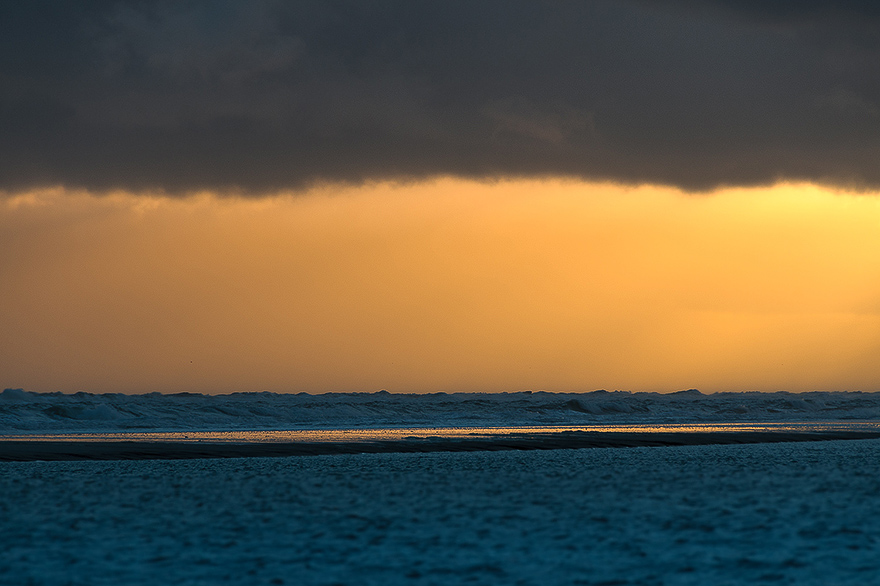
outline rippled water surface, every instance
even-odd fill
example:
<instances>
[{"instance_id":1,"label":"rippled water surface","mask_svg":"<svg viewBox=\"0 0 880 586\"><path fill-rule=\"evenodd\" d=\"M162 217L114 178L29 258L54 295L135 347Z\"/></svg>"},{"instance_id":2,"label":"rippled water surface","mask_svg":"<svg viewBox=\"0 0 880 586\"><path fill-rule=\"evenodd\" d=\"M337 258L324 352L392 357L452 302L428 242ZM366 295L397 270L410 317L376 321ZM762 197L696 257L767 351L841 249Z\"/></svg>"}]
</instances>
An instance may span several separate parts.
<instances>
[{"instance_id":1,"label":"rippled water surface","mask_svg":"<svg viewBox=\"0 0 880 586\"><path fill-rule=\"evenodd\" d=\"M0 584L438 584L879 584L880 577L880 440L805 443L520 452L373 454L224 460L0 463Z\"/></svg>"}]
</instances>

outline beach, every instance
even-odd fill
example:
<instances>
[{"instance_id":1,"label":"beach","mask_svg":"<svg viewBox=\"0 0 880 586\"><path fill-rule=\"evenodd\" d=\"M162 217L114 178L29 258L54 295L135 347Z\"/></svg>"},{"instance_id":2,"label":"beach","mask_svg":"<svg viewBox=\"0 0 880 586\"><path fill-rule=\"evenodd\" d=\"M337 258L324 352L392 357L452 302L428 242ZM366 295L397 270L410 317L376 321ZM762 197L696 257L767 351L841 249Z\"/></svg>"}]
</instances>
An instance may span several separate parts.
<instances>
[{"instance_id":1,"label":"beach","mask_svg":"<svg viewBox=\"0 0 880 586\"><path fill-rule=\"evenodd\" d=\"M879 399L868 393L701 394L551 393L392 395L387 393L307 395L247 393L222 396L62 394L6 390L0 398L0 583L13 585L284 584L559 584L632 585L775 584L877 584L880 554L880 448Z\"/></svg>"},{"instance_id":2,"label":"beach","mask_svg":"<svg viewBox=\"0 0 880 586\"><path fill-rule=\"evenodd\" d=\"M0 461L143 460L164 459L253 458L358 454L552 450L569 449L691 446L880 439L880 429L874 424L864 423L847 427L839 425L750 425L704 426L699 431L659 425L625 431L612 427L599 431L556 431L552 428L462 429L407 429L315 430L276 432L266 439L267 432L238 432L229 439L217 433L140 433L0 436Z\"/></svg>"},{"instance_id":3,"label":"beach","mask_svg":"<svg viewBox=\"0 0 880 586\"><path fill-rule=\"evenodd\" d=\"M70 0L0 4L0 586L459 586L723 586L727 585L880 586L880 2L643 1L623 0L455 2Z\"/></svg>"}]
</instances>

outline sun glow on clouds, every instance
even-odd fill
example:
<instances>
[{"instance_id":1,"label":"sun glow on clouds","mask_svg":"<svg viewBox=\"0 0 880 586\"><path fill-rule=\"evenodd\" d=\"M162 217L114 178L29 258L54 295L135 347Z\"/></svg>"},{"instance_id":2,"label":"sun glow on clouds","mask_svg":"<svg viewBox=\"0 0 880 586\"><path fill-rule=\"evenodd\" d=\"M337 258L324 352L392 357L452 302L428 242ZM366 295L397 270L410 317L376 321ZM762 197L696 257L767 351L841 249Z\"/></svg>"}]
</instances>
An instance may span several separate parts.
<instances>
[{"instance_id":1,"label":"sun glow on clouds","mask_svg":"<svg viewBox=\"0 0 880 586\"><path fill-rule=\"evenodd\" d=\"M321 188L306 194L253 199L199 195L183 199L117 193L101 196L52 190L16 195L0 202L0 370L4 385L40 390L227 392L241 390L309 391L386 389L397 391L550 389L733 390L876 389L880 366L880 199L873 195L840 194L808 184L732 190L706 195L685 195L673 189L554 181L508 181L490 184L447 179L416 184Z\"/></svg>"}]
</instances>

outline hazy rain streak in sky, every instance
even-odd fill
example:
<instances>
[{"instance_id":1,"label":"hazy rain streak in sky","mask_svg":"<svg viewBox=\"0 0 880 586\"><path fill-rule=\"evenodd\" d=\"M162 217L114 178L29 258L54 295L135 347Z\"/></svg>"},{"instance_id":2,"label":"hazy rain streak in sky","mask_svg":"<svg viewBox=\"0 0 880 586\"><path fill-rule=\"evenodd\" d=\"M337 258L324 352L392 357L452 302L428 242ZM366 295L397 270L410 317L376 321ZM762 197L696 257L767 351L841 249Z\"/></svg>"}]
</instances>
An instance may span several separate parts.
<instances>
[{"instance_id":1,"label":"hazy rain streak in sky","mask_svg":"<svg viewBox=\"0 0 880 586\"><path fill-rule=\"evenodd\" d=\"M873 389L878 373L880 302L880 200L872 196L843 195L816 187L791 185L690 197L671 189L550 181L516 181L486 184L449 179L414 185L319 189L307 195L253 200L200 196L182 200L120 193L96 197L84 193L36 192L9 199L0 206L0 261L5 271L0 297L0 366L10 382L22 380L29 390L162 391L308 390L483 391L530 389L729 390Z\"/></svg>"}]
</instances>

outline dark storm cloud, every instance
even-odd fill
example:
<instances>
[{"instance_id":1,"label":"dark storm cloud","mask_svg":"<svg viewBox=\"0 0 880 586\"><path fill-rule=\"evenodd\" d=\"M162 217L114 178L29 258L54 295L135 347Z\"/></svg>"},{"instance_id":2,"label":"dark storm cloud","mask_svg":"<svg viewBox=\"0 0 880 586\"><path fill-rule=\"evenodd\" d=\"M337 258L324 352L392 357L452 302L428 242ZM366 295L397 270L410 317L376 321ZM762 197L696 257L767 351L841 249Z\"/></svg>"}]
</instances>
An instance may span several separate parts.
<instances>
[{"instance_id":1,"label":"dark storm cloud","mask_svg":"<svg viewBox=\"0 0 880 586\"><path fill-rule=\"evenodd\" d=\"M661 182L696 190L726 184L762 184L780 179L811 180L860 187L880 187L880 8L873 2L706 0L555 2L260 2L4 2L0 9L0 190L59 183L90 188L165 189L175 193L202 188L256 192L302 186L321 180L407 179L446 174L474 177L563 175L628 182Z\"/></svg>"}]
</instances>

